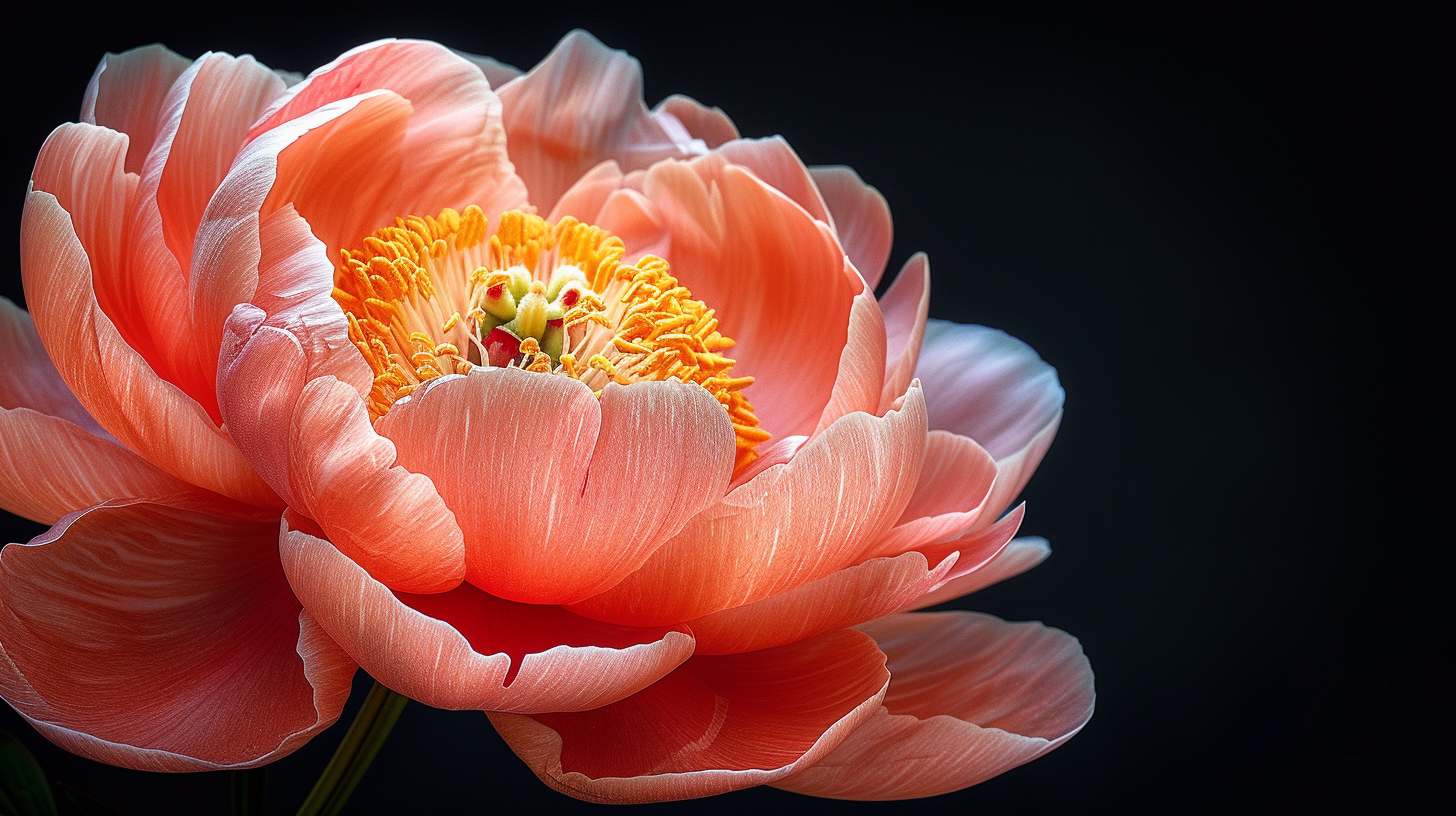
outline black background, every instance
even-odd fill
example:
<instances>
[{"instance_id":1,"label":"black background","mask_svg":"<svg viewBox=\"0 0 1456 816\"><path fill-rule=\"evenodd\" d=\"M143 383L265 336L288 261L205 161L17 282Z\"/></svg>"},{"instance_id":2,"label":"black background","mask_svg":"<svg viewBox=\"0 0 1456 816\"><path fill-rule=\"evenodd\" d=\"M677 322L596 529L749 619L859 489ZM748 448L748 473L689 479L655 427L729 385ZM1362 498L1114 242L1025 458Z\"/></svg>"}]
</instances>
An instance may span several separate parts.
<instances>
[{"instance_id":1,"label":"black background","mask_svg":"<svg viewBox=\"0 0 1456 816\"><path fill-rule=\"evenodd\" d=\"M1451 304L1434 279L1452 274L1452 57L1449 22L1411 11L1316 9L1234 14L1225 9L1077 12L1051 8L951 18L901 5L790 16L760 5L715 8L472 4L449 9L424 5L321 13L238 7L227 18L138 12L94 21L54 7L52 27L7 44L7 156L0 188L6 222L16 225L32 159L51 127L73 119L99 56L157 40L192 58L210 49L253 54L269 66L306 72L355 45L384 36L421 36L528 68L575 26L642 60L649 104L679 92L725 109L745 136L784 135L808 164L848 163L887 197L896 221L892 270L919 249L932 258L932 317L996 325L1027 341L1058 369L1068 397L1061 434L1028 490L1024 533L1048 536L1054 556L1035 571L956 603L1012 619L1039 619L1079 636L1097 674L1098 712L1082 733L1051 755L967 791L914 804L920 812L1183 811L1231 807L1272 812L1414 807L1450 774L1453 672L1449 404ZM540 785L491 731L483 713L434 711L412 703L346 813L509 813L525 807L587 808ZM226 774L155 776L90 764L51 747L6 708L0 727L21 734L53 776L134 813L226 813ZM270 769L270 813L292 813L342 734L341 724ZM651 811L736 812L750 806L859 813L896 806L837 803L761 789ZM0 270L3 294L21 300L13 247ZM26 540L41 528L15 520L6 540Z\"/></svg>"}]
</instances>

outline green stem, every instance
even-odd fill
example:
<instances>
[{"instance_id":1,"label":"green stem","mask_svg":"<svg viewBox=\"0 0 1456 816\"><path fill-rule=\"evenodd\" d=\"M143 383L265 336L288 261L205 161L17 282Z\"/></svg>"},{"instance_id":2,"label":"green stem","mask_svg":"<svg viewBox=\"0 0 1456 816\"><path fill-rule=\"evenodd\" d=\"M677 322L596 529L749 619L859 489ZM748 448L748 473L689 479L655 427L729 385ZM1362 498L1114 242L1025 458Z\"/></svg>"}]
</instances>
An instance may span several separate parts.
<instances>
[{"instance_id":1,"label":"green stem","mask_svg":"<svg viewBox=\"0 0 1456 816\"><path fill-rule=\"evenodd\" d=\"M298 811L296 816L337 816L361 779L403 710L408 698L384 687L376 681L339 747L310 794Z\"/></svg>"}]
</instances>

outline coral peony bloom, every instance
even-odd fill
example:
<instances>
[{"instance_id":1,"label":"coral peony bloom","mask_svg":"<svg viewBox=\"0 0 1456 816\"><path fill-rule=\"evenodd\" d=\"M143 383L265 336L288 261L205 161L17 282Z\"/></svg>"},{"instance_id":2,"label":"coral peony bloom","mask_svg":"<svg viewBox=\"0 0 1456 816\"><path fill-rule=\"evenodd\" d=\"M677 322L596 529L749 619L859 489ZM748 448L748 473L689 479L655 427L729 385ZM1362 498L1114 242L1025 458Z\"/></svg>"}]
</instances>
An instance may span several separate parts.
<instances>
[{"instance_id":1,"label":"coral peony bloom","mask_svg":"<svg viewBox=\"0 0 1456 816\"><path fill-rule=\"evenodd\" d=\"M846 167L806 168L782 139L741 139L725 114L680 96L647 110L637 62L578 31L528 73L423 42L383 41L351 51L292 87L251 59L209 54L190 64L157 46L107 58L87 91L81 123L57 129L38 160L21 235L26 291L36 323L8 309L0 488L6 508L57 526L3 556L0 693L46 733L72 750L129 767L178 769L266 763L336 718L355 662L388 687L435 707L480 709L546 784L583 799L618 802L690 798L764 783L824 797L893 800L964 788L1050 750L1080 729L1092 712L1092 675L1075 640L1053 629L966 613L909 614L1026 570L1048 554L1044 541L1013 538L1023 514L1011 505L1053 438L1063 399L1054 372L1023 344L991 329L927 321L929 262L917 254L877 302L892 231L885 201Z\"/></svg>"}]
</instances>

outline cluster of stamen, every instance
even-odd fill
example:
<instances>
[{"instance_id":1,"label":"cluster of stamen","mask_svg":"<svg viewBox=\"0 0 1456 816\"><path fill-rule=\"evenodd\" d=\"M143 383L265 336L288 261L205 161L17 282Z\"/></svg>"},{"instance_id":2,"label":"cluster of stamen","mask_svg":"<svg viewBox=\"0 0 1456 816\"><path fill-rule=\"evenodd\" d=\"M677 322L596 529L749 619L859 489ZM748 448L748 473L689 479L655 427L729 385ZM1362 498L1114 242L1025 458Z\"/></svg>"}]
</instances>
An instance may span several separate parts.
<instances>
[{"instance_id":1,"label":"cluster of stamen","mask_svg":"<svg viewBox=\"0 0 1456 816\"><path fill-rule=\"evenodd\" d=\"M407 216L365 238L360 248L340 250L333 296L347 314L350 338L374 371L375 379L367 400L371 418L378 418L425 381L449 374L465 374L476 366L518 367L528 371L562 375L583 381L599 396L606 384L674 379L702 386L725 407L737 436L736 470L757 458L753 448L767 438L742 391L754 378L732 376L733 360L723 354L734 342L718 332L714 313L671 275L666 260L647 255L634 265L623 264L625 248L621 240L604 230L568 217L553 226L540 217L516 211L502 213L492 234L482 211L473 205L460 212L448 208L435 217Z\"/></svg>"}]
</instances>

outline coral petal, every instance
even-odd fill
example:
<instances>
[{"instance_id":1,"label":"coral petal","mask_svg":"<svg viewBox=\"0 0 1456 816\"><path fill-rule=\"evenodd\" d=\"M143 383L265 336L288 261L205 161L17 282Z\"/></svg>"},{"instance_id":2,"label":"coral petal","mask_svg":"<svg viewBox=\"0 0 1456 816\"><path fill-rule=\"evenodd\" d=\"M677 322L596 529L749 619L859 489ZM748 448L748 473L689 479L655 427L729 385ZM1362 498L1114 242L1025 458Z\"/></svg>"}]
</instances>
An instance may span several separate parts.
<instances>
[{"instance_id":1,"label":"coral petal","mask_svg":"<svg viewBox=\"0 0 1456 816\"><path fill-rule=\"evenodd\" d=\"M685 128L691 137L702 140L709 149L716 148L725 143L739 138L738 130L726 114L717 107L710 108L687 96L674 94L667 97L654 109L654 114L659 115L664 113L672 116Z\"/></svg>"},{"instance_id":2,"label":"coral petal","mask_svg":"<svg viewBox=\"0 0 1456 816\"><path fill-rule=\"evenodd\" d=\"M886 336L886 365L884 386L881 397L881 409L885 410L901 395L914 377L920 353L927 321L930 296L930 275L928 257L923 253L916 253L904 266L878 304L884 319Z\"/></svg>"},{"instance_id":3,"label":"coral petal","mask_svg":"<svg viewBox=\"0 0 1456 816\"><path fill-rule=\"evenodd\" d=\"M142 770L209 770L258 766L287 754L337 719L348 696L355 664L304 618L277 562L277 521L229 518L152 503L98 507L72 514L29 544L7 545L0 556L0 692L41 731L67 749L104 762Z\"/></svg>"},{"instance_id":4,"label":"coral petal","mask_svg":"<svg viewBox=\"0 0 1456 816\"><path fill-rule=\"evenodd\" d=\"M892 677L883 710L848 737L834 752L801 774L773 784L799 793L843 799L888 800L930 796L969 787L1052 750L1080 730L1093 713L1093 673L1075 638L1038 623L1007 623L991 616L962 612L893 616L858 627L874 637L886 654Z\"/></svg>"},{"instance_id":5,"label":"coral petal","mask_svg":"<svg viewBox=\"0 0 1456 816\"><path fill-rule=\"evenodd\" d=\"M945 583L905 607L903 611L912 611L925 608L959 598L1022 573L1036 566L1048 557L1051 551L1046 539L1038 537L1014 538L989 561L960 574L949 577ZM976 537L984 537L984 532Z\"/></svg>"},{"instance_id":6,"label":"coral petal","mask_svg":"<svg viewBox=\"0 0 1456 816\"><path fill-rule=\"evenodd\" d=\"M214 425L207 413L180 389L158 378L142 357L124 342L96 301L86 252L78 240L69 215L51 194L37 191L27 195L21 230L22 270L38 333L47 347L68 350L57 362L57 370L91 415L119 441L169 473L204 488L259 506L275 505L278 499L252 470L224 431Z\"/></svg>"},{"instance_id":7,"label":"coral petal","mask_svg":"<svg viewBox=\"0 0 1456 816\"><path fill-rule=\"evenodd\" d=\"M736 165L747 168L757 177L794 201L812 217L833 227L834 221L807 168L785 140L780 135L763 139L738 139L720 146L714 151Z\"/></svg>"},{"instance_id":8,"label":"coral petal","mask_svg":"<svg viewBox=\"0 0 1456 816\"><path fill-rule=\"evenodd\" d=\"M889 558L875 558L754 603L719 612L687 622L697 640L697 654L719 654L752 651L794 642L820 633L872 620L901 609L945 582L959 555L954 552L937 562L916 551Z\"/></svg>"},{"instance_id":9,"label":"coral petal","mask_svg":"<svg viewBox=\"0 0 1456 816\"><path fill-rule=\"evenodd\" d=\"M626 700L590 711L535 715L490 714L492 722L521 759L548 785L572 796L594 802L626 803L673 800L707 796L771 782L816 762L878 709L886 679L881 654L872 641L851 630L841 630L787 646L740 655L696 656L667 678Z\"/></svg>"},{"instance_id":10,"label":"coral petal","mask_svg":"<svg viewBox=\"0 0 1456 816\"><path fill-rule=\"evenodd\" d=\"M995 518L994 511L984 523L978 524L988 513L987 503L998 475L996 464L973 440L942 431L933 431L927 436L926 454L913 496L895 527L873 550L876 554L891 555L957 538L973 530L988 526Z\"/></svg>"},{"instance_id":11,"label":"coral petal","mask_svg":"<svg viewBox=\"0 0 1456 816\"><path fill-rule=\"evenodd\" d=\"M188 68L192 61L157 43L119 53L108 53L97 67L85 94L80 121L104 127L128 135L129 143L125 159L125 171L138 174L156 136L160 109L175 80Z\"/></svg>"},{"instance_id":12,"label":"coral petal","mask_svg":"<svg viewBox=\"0 0 1456 816\"><path fill-rule=\"evenodd\" d=\"M92 434L107 435L74 397L50 359L37 333L31 316L8 299L0 296L0 409L26 408L70 422Z\"/></svg>"},{"instance_id":13,"label":"coral petal","mask_svg":"<svg viewBox=\"0 0 1456 816\"><path fill-rule=\"evenodd\" d=\"M883 196L873 187L863 182L854 170L845 166L817 166L809 169L819 192L833 217L837 236L846 254L872 290L876 288L883 274L890 255L893 234L890 210Z\"/></svg>"},{"instance_id":14,"label":"coral petal","mask_svg":"<svg viewBox=\"0 0 1456 816\"><path fill-rule=\"evenodd\" d=\"M576 30L567 35L539 66L499 90L511 156L530 193L530 201L543 211L549 211L573 182L602 161L613 158L625 170L644 168L659 160L706 151L706 145L692 143L685 130L675 134L649 113L642 99L642 76L639 62L622 52L610 49L585 32Z\"/></svg>"},{"instance_id":15,"label":"coral petal","mask_svg":"<svg viewBox=\"0 0 1456 816\"><path fill-rule=\"evenodd\" d=\"M913 385L902 408L880 417L857 413L844 417L799 450L788 463L765 470L693 520L639 569L617 586L572 608L595 618L634 625L652 625L691 619L758 601L855 564L900 515L911 496L923 456L925 432L923 400Z\"/></svg>"},{"instance_id":16,"label":"coral petal","mask_svg":"<svg viewBox=\"0 0 1456 816\"><path fill-rule=\"evenodd\" d=\"M396 442L402 467L429 477L466 532L467 580L495 595L528 603L571 603L605 590L638 567L687 521L726 492L735 452L729 417L705 389L675 381L606 386L599 401L578 381L512 369L478 368L466 375L432 382L395 407L377 423L380 432ZM623 512L623 502L631 502L632 512Z\"/></svg>"},{"instance_id":17,"label":"coral petal","mask_svg":"<svg viewBox=\"0 0 1456 816\"><path fill-rule=\"evenodd\" d=\"M284 567L299 598L321 624L372 676L399 692L436 707L520 712L573 711L597 707L633 694L669 673L692 654L693 639L678 629L636 629L605 624L576 616L558 607L518 604L495 598L466 583L444 594L412 595L393 593L326 541L285 526L281 545Z\"/></svg>"},{"instance_id":18,"label":"coral petal","mask_svg":"<svg viewBox=\"0 0 1456 816\"><path fill-rule=\"evenodd\" d=\"M175 504L204 505L228 501L167 474L135 454L109 440L87 432L69 421L22 408L0 411L0 508L45 524L52 524L68 513L115 499L153 499Z\"/></svg>"}]
</instances>

